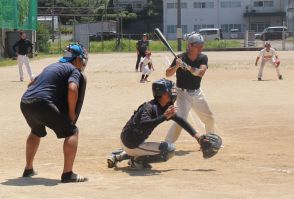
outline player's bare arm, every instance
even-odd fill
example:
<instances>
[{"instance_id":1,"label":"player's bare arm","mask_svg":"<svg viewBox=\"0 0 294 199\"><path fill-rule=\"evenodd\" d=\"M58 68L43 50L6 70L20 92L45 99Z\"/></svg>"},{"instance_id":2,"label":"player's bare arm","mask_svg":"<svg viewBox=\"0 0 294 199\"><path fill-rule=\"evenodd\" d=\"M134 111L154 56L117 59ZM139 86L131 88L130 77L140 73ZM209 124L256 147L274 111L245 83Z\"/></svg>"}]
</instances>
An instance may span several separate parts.
<instances>
[{"instance_id":1,"label":"player's bare arm","mask_svg":"<svg viewBox=\"0 0 294 199\"><path fill-rule=\"evenodd\" d=\"M172 66L174 67L169 67L166 71L166 77L170 77L175 74L178 68L181 67L182 63L182 61L179 57L177 60L176 58L176 65Z\"/></svg>"},{"instance_id":2,"label":"player's bare arm","mask_svg":"<svg viewBox=\"0 0 294 199\"><path fill-rule=\"evenodd\" d=\"M258 64L258 62L260 58L259 55L256 59L255 64L256 67Z\"/></svg>"},{"instance_id":3,"label":"player's bare arm","mask_svg":"<svg viewBox=\"0 0 294 199\"><path fill-rule=\"evenodd\" d=\"M78 87L75 83L71 82L70 84L69 82L68 89L68 111L69 109L68 115L71 121L75 121L76 115L75 110L78 97Z\"/></svg>"}]
</instances>

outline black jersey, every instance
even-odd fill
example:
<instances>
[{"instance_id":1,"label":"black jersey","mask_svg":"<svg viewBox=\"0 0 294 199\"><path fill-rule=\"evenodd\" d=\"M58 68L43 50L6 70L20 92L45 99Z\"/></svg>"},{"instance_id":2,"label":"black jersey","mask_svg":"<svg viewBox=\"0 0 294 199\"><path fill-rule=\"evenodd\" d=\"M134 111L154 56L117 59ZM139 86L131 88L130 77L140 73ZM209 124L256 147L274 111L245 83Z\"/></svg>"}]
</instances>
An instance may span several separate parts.
<instances>
[{"instance_id":1,"label":"black jersey","mask_svg":"<svg viewBox=\"0 0 294 199\"><path fill-rule=\"evenodd\" d=\"M16 54L16 52L21 55L27 55L27 54L32 52L33 48L32 44L29 40L25 39L21 39L17 41L13 46L13 50Z\"/></svg>"},{"instance_id":2,"label":"black jersey","mask_svg":"<svg viewBox=\"0 0 294 199\"><path fill-rule=\"evenodd\" d=\"M149 44L149 41L148 40L144 41L145 40L139 40L136 45L137 45L137 49L140 53L144 54L148 48Z\"/></svg>"},{"instance_id":3,"label":"black jersey","mask_svg":"<svg viewBox=\"0 0 294 199\"><path fill-rule=\"evenodd\" d=\"M190 72L181 68L178 68L176 72L177 81L176 82L178 88L189 89L199 89L201 84L202 77L192 75ZM196 68L200 68L200 65L206 65L206 67L208 63L208 59L206 55L204 54L200 54L195 61L191 61L188 57L188 55L187 53L183 53L177 56L181 59L182 59L182 61L186 63L190 66ZM174 59L174 60L170 67L174 67L176 64L176 59Z\"/></svg>"},{"instance_id":4,"label":"black jersey","mask_svg":"<svg viewBox=\"0 0 294 199\"><path fill-rule=\"evenodd\" d=\"M163 114L167 109L169 105L162 107L156 100L152 100L145 103L140 106L134 113L124 127L121 134L121 140L125 146L131 149L136 148L146 140L151 134L154 128L167 119ZM176 115L170 119L172 119L185 129L190 135L195 136L196 132L186 121Z\"/></svg>"}]
</instances>

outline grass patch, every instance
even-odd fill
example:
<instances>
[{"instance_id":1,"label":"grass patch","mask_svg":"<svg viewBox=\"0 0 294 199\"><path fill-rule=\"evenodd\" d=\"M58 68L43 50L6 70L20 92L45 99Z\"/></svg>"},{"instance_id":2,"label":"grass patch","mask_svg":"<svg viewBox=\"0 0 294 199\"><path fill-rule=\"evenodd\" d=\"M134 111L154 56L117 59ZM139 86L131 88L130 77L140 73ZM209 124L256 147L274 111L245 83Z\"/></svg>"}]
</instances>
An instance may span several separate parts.
<instances>
[{"instance_id":1,"label":"grass patch","mask_svg":"<svg viewBox=\"0 0 294 199\"><path fill-rule=\"evenodd\" d=\"M17 60L16 59L8 58L4 58L2 59L1 57L0 62L0 67L9 66L15 65L17 64ZM30 61L31 61L47 58L53 57L57 57L59 55L55 54L51 54L39 53L37 57L36 55L35 57L30 59Z\"/></svg>"},{"instance_id":2,"label":"grass patch","mask_svg":"<svg viewBox=\"0 0 294 199\"><path fill-rule=\"evenodd\" d=\"M99 41L91 41L90 44L90 52L92 53L103 52L134 52L136 49L136 44L137 40L122 39L120 45L117 45L117 43L116 39L111 39L113 40ZM210 48L235 48L242 47L242 45L239 41L231 40L222 40L218 41L210 41L206 42L205 47L205 48L209 49ZM151 41L150 42L150 47L151 51L155 52L158 51L167 51L167 48L163 45L161 41L157 40L153 40ZM60 53L60 45L63 50L70 42L68 41L62 41L61 43L57 42L51 43L50 53ZM177 51L177 40L170 40L169 42L172 48L176 51ZM184 51L187 47L186 41L182 41L182 51Z\"/></svg>"}]
</instances>

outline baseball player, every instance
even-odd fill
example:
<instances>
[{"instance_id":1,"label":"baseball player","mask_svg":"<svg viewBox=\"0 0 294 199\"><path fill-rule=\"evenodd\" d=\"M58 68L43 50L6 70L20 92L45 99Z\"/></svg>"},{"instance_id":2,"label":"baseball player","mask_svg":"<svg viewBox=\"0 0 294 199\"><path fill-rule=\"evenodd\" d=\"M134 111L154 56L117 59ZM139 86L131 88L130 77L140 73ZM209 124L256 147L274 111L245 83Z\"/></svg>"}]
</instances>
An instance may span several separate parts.
<instances>
[{"instance_id":1,"label":"baseball player","mask_svg":"<svg viewBox=\"0 0 294 199\"><path fill-rule=\"evenodd\" d=\"M202 52L204 41L203 37L199 34L191 34L187 39L188 48L186 52L179 55L177 59L175 59L170 66L166 71L166 76L170 77L176 73L176 80L178 96L177 101L178 115L184 119L186 119L191 108L198 116L205 126L206 134L215 132L215 122L213 114L209 107L205 97L200 87L202 78L208 68L208 57L204 54ZM182 129L183 128L176 123L175 122L169 130L167 135L165 141L169 143L174 143L178 138Z\"/></svg>"},{"instance_id":2,"label":"baseball player","mask_svg":"<svg viewBox=\"0 0 294 199\"><path fill-rule=\"evenodd\" d=\"M141 58L144 58L145 57L145 53L148 49L149 45L148 37L146 33L144 33L141 41L140 39L136 44L137 60L135 69L138 73L139 69L138 71L139 67L139 64L141 60Z\"/></svg>"},{"instance_id":3,"label":"baseball player","mask_svg":"<svg viewBox=\"0 0 294 199\"><path fill-rule=\"evenodd\" d=\"M19 35L19 39L13 46L13 50L15 54L16 52L18 64L19 70L20 81L23 81L24 79L22 66L23 66L24 63L30 79L32 82L34 78L29 62L29 58L27 54L32 53L33 47L31 42L27 39L26 38L26 33L22 31L20 31Z\"/></svg>"},{"instance_id":4,"label":"baseball player","mask_svg":"<svg viewBox=\"0 0 294 199\"><path fill-rule=\"evenodd\" d=\"M143 83L146 81L148 81L148 79L147 79L150 75L153 69L153 71L155 70L152 63L151 55L151 51L146 50L145 56L141 62L140 65L140 70L142 73L141 79L140 82Z\"/></svg>"},{"instance_id":5,"label":"baseball player","mask_svg":"<svg viewBox=\"0 0 294 199\"><path fill-rule=\"evenodd\" d=\"M258 56L257 57L255 62L255 66L257 66L260 58L262 59L261 64L259 70L258 77L258 81L262 81L263 71L265 64L268 63L272 64L276 69L277 75L279 80L283 80L283 78L281 74L279 69L280 61L278 57L277 53L274 48L271 48L271 46L270 42L265 42L265 48L260 51Z\"/></svg>"},{"instance_id":6,"label":"baseball player","mask_svg":"<svg viewBox=\"0 0 294 199\"><path fill-rule=\"evenodd\" d=\"M87 55L83 49L79 45L73 44L68 47L68 50L64 57L60 59L58 63L55 63L48 66L30 83L28 89L22 96L20 106L23 114L31 130L26 143L26 165L23 173L23 177L30 177L36 175L33 165L34 158L39 146L40 140L42 137L46 136L47 133L45 128L47 127L53 130L59 139L64 138L63 150L64 154L64 165L63 172L61 176L61 182L65 183L70 182L82 182L87 181L87 178L74 173L72 170L77 150L78 140L78 135L79 131L75 123L77 116L76 108L82 108L77 106L77 102L79 101L80 90L81 84L84 81L82 72L85 68L87 63Z\"/></svg>"},{"instance_id":7,"label":"baseball player","mask_svg":"<svg viewBox=\"0 0 294 199\"><path fill-rule=\"evenodd\" d=\"M130 158L129 164L132 168L139 169L150 169L151 167L150 163L155 163L167 161L169 159L175 154L175 149L172 143L164 142L146 142L146 140L157 126L161 123L167 120L172 120L176 122L180 125L193 137L200 143L202 149L214 145L213 142L215 142L216 148L214 148L214 152L209 153L210 155L204 155L206 158L211 157L216 153L221 143L220 139L213 134L211 138L201 136L183 119L176 114L177 111L173 104L176 99L177 95L174 83L172 81L165 79L161 79L152 83L152 88L154 99L139 106L139 107L134 113L124 127L120 137L123 149L113 152L107 160L108 166L110 168L117 166L117 163Z\"/></svg>"}]
</instances>

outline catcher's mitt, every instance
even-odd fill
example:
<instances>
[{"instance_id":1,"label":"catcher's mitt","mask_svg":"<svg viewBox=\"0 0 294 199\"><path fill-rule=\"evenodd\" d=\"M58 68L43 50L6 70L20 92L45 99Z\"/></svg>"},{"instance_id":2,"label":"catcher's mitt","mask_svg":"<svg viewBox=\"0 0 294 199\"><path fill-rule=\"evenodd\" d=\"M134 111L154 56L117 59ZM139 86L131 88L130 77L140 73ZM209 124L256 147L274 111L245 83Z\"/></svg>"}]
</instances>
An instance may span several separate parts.
<instances>
[{"instance_id":1,"label":"catcher's mitt","mask_svg":"<svg viewBox=\"0 0 294 199\"><path fill-rule=\"evenodd\" d=\"M213 157L218 151L221 147L222 145L222 141L221 137L215 134L205 134L201 136L199 140L199 144L200 144L203 155L203 159L204 157L205 159Z\"/></svg>"}]
</instances>

